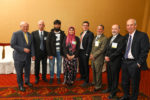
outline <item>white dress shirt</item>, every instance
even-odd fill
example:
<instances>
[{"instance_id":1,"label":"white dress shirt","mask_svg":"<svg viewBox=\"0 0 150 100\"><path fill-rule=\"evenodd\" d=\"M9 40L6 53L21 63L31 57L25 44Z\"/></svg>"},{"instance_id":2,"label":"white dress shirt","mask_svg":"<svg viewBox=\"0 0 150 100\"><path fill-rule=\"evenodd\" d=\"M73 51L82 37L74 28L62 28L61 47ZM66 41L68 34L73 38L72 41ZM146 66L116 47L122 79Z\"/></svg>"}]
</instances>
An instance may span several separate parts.
<instances>
[{"instance_id":1,"label":"white dress shirt","mask_svg":"<svg viewBox=\"0 0 150 100\"><path fill-rule=\"evenodd\" d=\"M134 58L131 51L132 47L131 49L132 45L132 43L134 36L134 35L136 31L136 30L131 34L128 35L132 37L131 40L131 46L129 50L128 57L130 59L134 59ZM128 37L128 41L129 43L129 39ZM127 44L128 44L128 43L127 42Z\"/></svg>"},{"instance_id":2,"label":"white dress shirt","mask_svg":"<svg viewBox=\"0 0 150 100\"><path fill-rule=\"evenodd\" d=\"M84 31L80 38L82 37L82 40L83 40L84 37L87 32L88 31ZM80 49L84 49L82 43L82 41L81 41L80 45ZM83 34L83 38L82 36Z\"/></svg>"}]
</instances>

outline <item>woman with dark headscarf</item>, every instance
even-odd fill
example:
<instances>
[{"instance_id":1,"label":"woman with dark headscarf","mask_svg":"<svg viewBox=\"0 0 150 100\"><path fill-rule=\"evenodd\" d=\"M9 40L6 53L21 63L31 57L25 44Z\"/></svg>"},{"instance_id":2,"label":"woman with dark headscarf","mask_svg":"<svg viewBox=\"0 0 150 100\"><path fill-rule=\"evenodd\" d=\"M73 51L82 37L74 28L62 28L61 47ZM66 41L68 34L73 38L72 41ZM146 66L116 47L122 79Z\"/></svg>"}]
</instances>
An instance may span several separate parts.
<instances>
[{"instance_id":1,"label":"woman with dark headscarf","mask_svg":"<svg viewBox=\"0 0 150 100\"><path fill-rule=\"evenodd\" d=\"M77 67L78 56L80 45L80 41L78 37L76 36L75 35L75 29L74 27L70 27L68 30L68 34L67 37L64 38L63 44L64 60L63 64L64 68L64 83L68 85L72 85L73 84L76 77Z\"/></svg>"}]
</instances>

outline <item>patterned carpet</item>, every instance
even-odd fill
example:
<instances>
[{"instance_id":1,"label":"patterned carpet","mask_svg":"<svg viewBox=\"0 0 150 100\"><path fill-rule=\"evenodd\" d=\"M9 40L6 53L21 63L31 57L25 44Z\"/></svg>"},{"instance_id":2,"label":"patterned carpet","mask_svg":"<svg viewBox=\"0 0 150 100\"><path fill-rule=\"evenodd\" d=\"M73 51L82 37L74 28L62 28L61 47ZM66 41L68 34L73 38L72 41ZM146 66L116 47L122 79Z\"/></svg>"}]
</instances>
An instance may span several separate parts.
<instances>
[{"instance_id":1,"label":"patterned carpet","mask_svg":"<svg viewBox=\"0 0 150 100\"><path fill-rule=\"evenodd\" d=\"M53 84L49 84L48 82L42 82L44 81L40 80L39 84L34 84L35 79L34 75L31 75L31 83L33 83L33 87L30 88L26 86L26 92L20 92L18 89L16 79L16 75L14 74L11 74L7 75L0 75L0 100L108 100L107 97L110 94L105 94L100 91L94 92L94 87L91 85L85 86L87 87L83 87L80 85L84 82L82 81L76 81L74 85L70 87L62 84L57 84L57 82L55 79ZM150 100L150 98L147 96L142 92L140 92L138 100ZM104 84L102 90L106 89L107 88L106 73L103 73L103 82ZM121 91L117 93L118 98L119 97L123 95L121 88L121 86L119 86L119 88ZM63 82L63 75L61 75L61 79ZM90 82L92 81L92 77L90 77ZM49 79L49 75L47 75L47 79ZM117 98L113 99L111 100L117 100L115 99ZM76 76L79 77L79 74ZM90 76L92 76L91 73Z\"/></svg>"}]
</instances>

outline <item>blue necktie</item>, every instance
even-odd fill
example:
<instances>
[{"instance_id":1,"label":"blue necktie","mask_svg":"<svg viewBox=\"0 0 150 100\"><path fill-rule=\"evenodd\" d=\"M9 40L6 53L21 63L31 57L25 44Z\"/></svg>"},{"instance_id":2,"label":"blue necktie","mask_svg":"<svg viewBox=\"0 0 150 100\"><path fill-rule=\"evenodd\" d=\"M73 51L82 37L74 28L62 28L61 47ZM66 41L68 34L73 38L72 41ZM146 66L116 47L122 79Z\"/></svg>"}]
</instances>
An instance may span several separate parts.
<instances>
[{"instance_id":1,"label":"blue necktie","mask_svg":"<svg viewBox=\"0 0 150 100\"><path fill-rule=\"evenodd\" d=\"M41 35L40 40L41 40L40 44L40 48L43 52L44 49L43 40L43 35L41 31Z\"/></svg>"},{"instance_id":2,"label":"blue necktie","mask_svg":"<svg viewBox=\"0 0 150 100\"><path fill-rule=\"evenodd\" d=\"M126 48L125 56L124 56L126 60L128 58L128 54L131 47L131 43L132 37L133 36L129 35L128 44Z\"/></svg>"}]
</instances>

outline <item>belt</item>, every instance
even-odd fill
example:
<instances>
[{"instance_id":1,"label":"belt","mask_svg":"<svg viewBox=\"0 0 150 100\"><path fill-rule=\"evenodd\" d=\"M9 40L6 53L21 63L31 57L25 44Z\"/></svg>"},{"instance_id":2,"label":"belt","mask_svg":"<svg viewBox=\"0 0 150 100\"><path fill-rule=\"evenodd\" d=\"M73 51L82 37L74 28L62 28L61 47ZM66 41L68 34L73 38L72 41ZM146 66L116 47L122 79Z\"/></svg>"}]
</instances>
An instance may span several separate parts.
<instances>
[{"instance_id":1,"label":"belt","mask_svg":"<svg viewBox=\"0 0 150 100\"><path fill-rule=\"evenodd\" d=\"M124 61L137 61L134 59L124 59Z\"/></svg>"}]
</instances>

